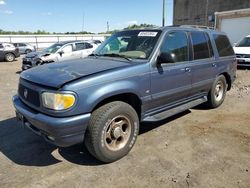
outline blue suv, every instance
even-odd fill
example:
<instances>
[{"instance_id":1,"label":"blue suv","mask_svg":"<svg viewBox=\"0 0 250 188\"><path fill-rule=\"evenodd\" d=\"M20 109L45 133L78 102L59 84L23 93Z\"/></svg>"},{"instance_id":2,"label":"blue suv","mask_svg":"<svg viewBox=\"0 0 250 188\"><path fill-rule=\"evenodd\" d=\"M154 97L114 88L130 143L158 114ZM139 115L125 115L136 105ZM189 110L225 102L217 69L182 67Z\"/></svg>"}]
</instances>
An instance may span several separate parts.
<instances>
[{"instance_id":1,"label":"blue suv","mask_svg":"<svg viewBox=\"0 0 250 188\"><path fill-rule=\"evenodd\" d=\"M165 27L164 28L133 30L127 30L116 33L104 42L95 52L85 59L52 64L39 67L24 72L20 75L18 94L13 99L17 117L23 125L55 145L65 147L84 142L90 153L98 159L104 162L112 162L121 158L129 152L135 143L139 130L140 122L151 122L161 120L203 103L210 108L216 108L222 104L228 91L236 77L236 69L237 65L234 52L226 34L212 30L187 27Z\"/></svg>"}]
</instances>

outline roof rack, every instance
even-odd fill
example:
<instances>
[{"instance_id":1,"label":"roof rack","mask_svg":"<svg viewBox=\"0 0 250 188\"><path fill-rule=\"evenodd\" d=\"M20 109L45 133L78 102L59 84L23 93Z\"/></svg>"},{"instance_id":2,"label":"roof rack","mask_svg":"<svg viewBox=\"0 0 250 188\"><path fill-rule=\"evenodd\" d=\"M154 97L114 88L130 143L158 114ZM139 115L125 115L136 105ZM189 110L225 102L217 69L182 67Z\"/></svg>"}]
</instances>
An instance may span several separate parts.
<instances>
[{"instance_id":1,"label":"roof rack","mask_svg":"<svg viewBox=\"0 0 250 188\"><path fill-rule=\"evenodd\" d=\"M193 28L207 29L211 29L214 30L214 28L212 27L200 25L180 25L179 27Z\"/></svg>"}]
</instances>

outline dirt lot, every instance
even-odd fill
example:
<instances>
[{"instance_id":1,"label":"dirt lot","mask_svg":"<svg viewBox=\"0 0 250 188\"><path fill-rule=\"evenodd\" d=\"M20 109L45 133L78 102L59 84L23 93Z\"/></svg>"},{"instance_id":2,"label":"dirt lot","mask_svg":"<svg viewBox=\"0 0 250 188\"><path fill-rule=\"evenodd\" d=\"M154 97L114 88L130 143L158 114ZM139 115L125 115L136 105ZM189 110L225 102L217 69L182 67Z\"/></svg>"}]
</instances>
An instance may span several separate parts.
<instances>
[{"instance_id":1,"label":"dirt lot","mask_svg":"<svg viewBox=\"0 0 250 188\"><path fill-rule=\"evenodd\" d=\"M220 108L212 110L192 109L174 117L152 124L142 124L137 142L128 156L112 164L103 164L97 161L80 145L68 148L58 148L47 143L42 139L31 132L20 127L14 117L14 109L10 98L16 93L18 78L21 64L20 60L12 63L0 63L0 170L0 188L21 187L142 187L246 187L250 188L250 70L239 70L237 80L232 89L227 95L225 102Z\"/></svg>"}]
</instances>

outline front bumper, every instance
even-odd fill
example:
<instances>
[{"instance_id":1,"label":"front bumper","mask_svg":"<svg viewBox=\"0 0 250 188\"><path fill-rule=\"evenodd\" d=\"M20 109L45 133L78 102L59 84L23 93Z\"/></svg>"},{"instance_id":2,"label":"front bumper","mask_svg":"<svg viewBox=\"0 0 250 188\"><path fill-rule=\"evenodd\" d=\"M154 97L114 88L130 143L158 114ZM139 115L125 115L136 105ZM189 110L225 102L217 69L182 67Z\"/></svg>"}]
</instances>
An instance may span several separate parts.
<instances>
[{"instance_id":1,"label":"front bumper","mask_svg":"<svg viewBox=\"0 0 250 188\"><path fill-rule=\"evenodd\" d=\"M236 58L237 60L237 65L240 66L250 66L250 58Z\"/></svg>"},{"instance_id":2,"label":"front bumper","mask_svg":"<svg viewBox=\"0 0 250 188\"><path fill-rule=\"evenodd\" d=\"M17 118L22 121L23 125L31 130L38 135L43 137L47 141L61 147L65 147L77 144L82 143L84 139L84 135L90 119L91 113L87 114L69 117L52 117L38 112L33 110L23 103L18 96L13 96L13 102L15 109L16 107Z\"/></svg>"}]
</instances>

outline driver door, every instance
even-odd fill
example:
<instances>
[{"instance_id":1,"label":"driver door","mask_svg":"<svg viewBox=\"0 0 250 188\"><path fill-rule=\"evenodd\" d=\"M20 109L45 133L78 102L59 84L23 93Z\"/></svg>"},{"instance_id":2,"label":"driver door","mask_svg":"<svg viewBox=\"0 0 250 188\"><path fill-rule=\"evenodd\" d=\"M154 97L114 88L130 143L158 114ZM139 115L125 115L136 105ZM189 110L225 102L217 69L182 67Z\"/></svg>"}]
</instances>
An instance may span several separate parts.
<instances>
[{"instance_id":1,"label":"driver door","mask_svg":"<svg viewBox=\"0 0 250 188\"><path fill-rule=\"evenodd\" d=\"M156 65L152 66L151 75L151 85L152 101L150 105L150 109L158 110L159 109L165 109L171 106L186 100L190 93L191 89L191 80L192 76L190 67L189 56L189 42L186 31L172 31L174 32L167 33L164 39L160 49L160 53L167 53L174 57L174 61L170 63L156 63Z\"/></svg>"},{"instance_id":2,"label":"driver door","mask_svg":"<svg viewBox=\"0 0 250 188\"><path fill-rule=\"evenodd\" d=\"M75 56L73 52L73 46L72 44L68 44L64 46L63 46L61 50L59 50L63 53L59 53L58 59L60 60L58 61L65 61L74 59L77 58L73 56Z\"/></svg>"}]
</instances>

